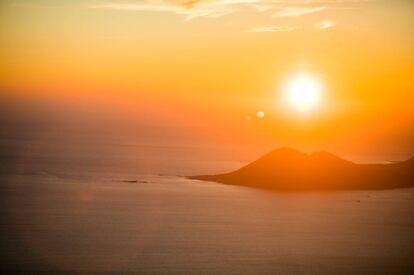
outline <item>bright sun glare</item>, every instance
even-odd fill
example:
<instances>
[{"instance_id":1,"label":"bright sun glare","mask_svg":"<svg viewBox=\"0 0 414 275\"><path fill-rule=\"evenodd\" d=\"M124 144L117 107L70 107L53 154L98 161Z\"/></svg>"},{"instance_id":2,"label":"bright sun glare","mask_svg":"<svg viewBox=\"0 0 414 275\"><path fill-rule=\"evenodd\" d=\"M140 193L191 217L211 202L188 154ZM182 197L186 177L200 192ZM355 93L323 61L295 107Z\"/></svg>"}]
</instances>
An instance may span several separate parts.
<instances>
[{"instance_id":1,"label":"bright sun glare","mask_svg":"<svg viewBox=\"0 0 414 275\"><path fill-rule=\"evenodd\" d=\"M313 75L308 73L300 73L291 77L288 81L284 89L284 94L286 102L289 106L295 110L300 112L307 113L315 110L320 103L322 95L322 85L319 79Z\"/></svg>"}]
</instances>

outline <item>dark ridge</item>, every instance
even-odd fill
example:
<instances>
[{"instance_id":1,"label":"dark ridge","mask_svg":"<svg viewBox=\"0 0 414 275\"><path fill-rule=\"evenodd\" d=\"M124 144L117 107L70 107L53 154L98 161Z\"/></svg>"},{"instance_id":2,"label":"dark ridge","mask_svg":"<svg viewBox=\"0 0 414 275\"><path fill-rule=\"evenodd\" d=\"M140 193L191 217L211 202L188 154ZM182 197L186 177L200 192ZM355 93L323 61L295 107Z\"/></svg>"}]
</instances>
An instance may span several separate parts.
<instances>
[{"instance_id":1,"label":"dark ridge","mask_svg":"<svg viewBox=\"0 0 414 275\"><path fill-rule=\"evenodd\" d=\"M223 174L213 175L190 176L190 179L219 182L224 184L239 185L278 190L364 190L403 188L414 187L414 158L402 162L386 164L356 164L325 151L315 152L309 155L287 147L276 149L249 164L235 171Z\"/></svg>"}]
</instances>

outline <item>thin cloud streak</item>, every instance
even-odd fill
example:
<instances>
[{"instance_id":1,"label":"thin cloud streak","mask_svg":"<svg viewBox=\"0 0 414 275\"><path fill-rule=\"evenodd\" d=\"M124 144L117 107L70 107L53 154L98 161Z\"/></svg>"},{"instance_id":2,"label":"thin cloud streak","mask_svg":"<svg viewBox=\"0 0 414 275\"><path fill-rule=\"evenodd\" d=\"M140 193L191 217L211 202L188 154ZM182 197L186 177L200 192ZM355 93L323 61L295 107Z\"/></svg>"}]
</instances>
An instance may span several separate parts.
<instances>
[{"instance_id":1,"label":"thin cloud streak","mask_svg":"<svg viewBox=\"0 0 414 275\"><path fill-rule=\"evenodd\" d=\"M245 12L247 11L266 14L269 18L286 17L297 17L319 12L334 8L332 5L360 2L365 2L368 0L342 0L338 1L330 0L294 0L290 1L282 0L271 0L267 1L263 0L145 0L143 1L109 1L87 5L88 8L149 12L165 12L174 13L178 15L183 16L186 20L190 20L198 18L216 18L240 12Z\"/></svg>"},{"instance_id":2,"label":"thin cloud streak","mask_svg":"<svg viewBox=\"0 0 414 275\"><path fill-rule=\"evenodd\" d=\"M211 6L199 7L195 6L193 7L189 7L186 5L180 5L167 3L163 2L157 3L148 2L135 4L129 3L108 2L91 6L89 6L90 8L120 10L131 11L154 12L169 12L184 16L185 20L191 20L197 18L203 17L210 18L215 18L230 14L239 10L234 7L219 7Z\"/></svg>"},{"instance_id":3,"label":"thin cloud streak","mask_svg":"<svg viewBox=\"0 0 414 275\"><path fill-rule=\"evenodd\" d=\"M281 25L274 25L262 26L250 29L247 30L247 32L267 33L282 32L287 32L299 30L318 31L322 31L336 27L339 23L331 20L323 20L312 25L314 26L310 27L303 26Z\"/></svg>"},{"instance_id":4,"label":"thin cloud streak","mask_svg":"<svg viewBox=\"0 0 414 275\"><path fill-rule=\"evenodd\" d=\"M296 17L306 15L311 13L315 13L327 10L327 6L322 6L318 7L286 7L282 9L281 9L273 14L272 17L276 18L277 17Z\"/></svg>"},{"instance_id":5,"label":"thin cloud streak","mask_svg":"<svg viewBox=\"0 0 414 275\"><path fill-rule=\"evenodd\" d=\"M337 26L338 24L337 22L329 20L325 20L320 22L319 22L314 25L314 28L320 30L324 30L332 28Z\"/></svg>"}]
</instances>

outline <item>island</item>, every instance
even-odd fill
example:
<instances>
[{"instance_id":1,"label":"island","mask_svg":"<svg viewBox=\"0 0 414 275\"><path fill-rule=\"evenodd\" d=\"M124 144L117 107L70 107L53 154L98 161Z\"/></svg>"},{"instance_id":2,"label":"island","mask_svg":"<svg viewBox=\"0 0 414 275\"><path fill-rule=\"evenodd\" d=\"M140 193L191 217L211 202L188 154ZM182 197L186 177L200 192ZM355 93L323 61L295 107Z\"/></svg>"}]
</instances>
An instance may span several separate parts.
<instances>
[{"instance_id":1,"label":"island","mask_svg":"<svg viewBox=\"0 0 414 275\"><path fill-rule=\"evenodd\" d=\"M235 171L227 173L214 175L201 175L187 177L191 179L216 182L226 184L246 186L276 190L294 191L309 190L371 190L405 188L414 187L414 157L405 161L381 164L357 164L347 160L343 159L325 151L315 152L310 154L306 154L291 148L284 147L271 152L243 167Z\"/></svg>"}]
</instances>

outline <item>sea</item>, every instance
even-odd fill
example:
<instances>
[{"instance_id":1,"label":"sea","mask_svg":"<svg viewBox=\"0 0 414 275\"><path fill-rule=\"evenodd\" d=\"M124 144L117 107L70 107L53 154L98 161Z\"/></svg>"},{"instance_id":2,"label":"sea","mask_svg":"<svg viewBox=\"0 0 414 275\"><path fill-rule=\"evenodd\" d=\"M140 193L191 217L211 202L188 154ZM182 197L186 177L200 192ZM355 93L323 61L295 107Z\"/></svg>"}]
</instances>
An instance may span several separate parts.
<instances>
[{"instance_id":1,"label":"sea","mask_svg":"<svg viewBox=\"0 0 414 275\"><path fill-rule=\"evenodd\" d=\"M120 274L412 274L414 267L414 189L404 189L369 191L289 192L277 192L187 179L188 175L220 173L238 168L248 162L224 157L202 156L210 149L193 146L162 146L115 142L111 143L66 141L58 142L20 138L5 138L1 140L0 209L0 270L5 273L88 274L95 273Z\"/></svg>"}]
</instances>

